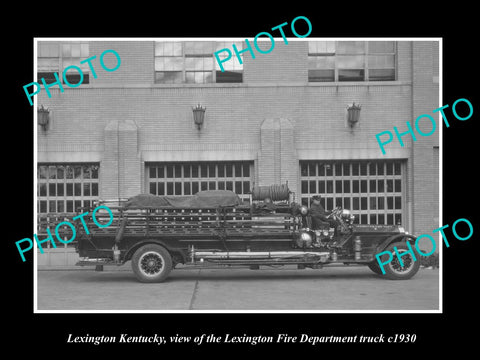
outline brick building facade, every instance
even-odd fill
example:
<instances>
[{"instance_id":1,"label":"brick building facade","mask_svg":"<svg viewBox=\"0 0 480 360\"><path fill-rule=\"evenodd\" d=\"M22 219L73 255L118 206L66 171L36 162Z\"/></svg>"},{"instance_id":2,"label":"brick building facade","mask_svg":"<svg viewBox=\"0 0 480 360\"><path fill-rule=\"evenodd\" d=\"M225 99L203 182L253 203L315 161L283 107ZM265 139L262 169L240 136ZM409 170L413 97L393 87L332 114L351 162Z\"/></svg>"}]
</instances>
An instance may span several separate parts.
<instances>
[{"instance_id":1,"label":"brick building facade","mask_svg":"<svg viewBox=\"0 0 480 360\"><path fill-rule=\"evenodd\" d=\"M351 209L360 223L383 224L401 223L412 234L429 233L439 226L439 190L438 186L439 146L438 130L429 137L418 136L415 143L409 134L403 137L406 146L401 147L396 139L387 146L383 156L374 134L397 127L401 131L407 131L406 123L439 107L439 41L332 41L328 44L320 39L291 39L287 46L281 39L276 39L274 50L267 54L243 52L243 65L232 58L225 74L215 67L214 49L229 47L237 40L172 41L168 39L156 39L96 41L56 41L43 39L38 42L38 82L56 70L60 75L67 64L77 64L84 58L96 55L92 63L97 77L83 64L84 82L76 88L63 85L65 91L60 91L58 84L50 87L51 97L42 89L36 101L50 110L50 122L45 129L39 125L37 129L37 147L38 213L71 212L77 205L86 205L97 199L116 200L142 193L174 195L188 195L203 189L231 189L246 199L253 185L288 183L298 202L308 203L311 196L321 194L327 210L337 206ZM115 50L121 56L121 65L116 71L106 72L99 64L100 54L109 49ZM360 119L352 128L347 121L347 105L361 104ZM193 120L192 107L198 104L206 108L203 126L199 130ZM104 57L105 66L115 67L116 59L109 54ZM45 256L40 263L54 265L60 262ZM69 82L76 83L74 70Z\"/></svg>"}]
</instances>

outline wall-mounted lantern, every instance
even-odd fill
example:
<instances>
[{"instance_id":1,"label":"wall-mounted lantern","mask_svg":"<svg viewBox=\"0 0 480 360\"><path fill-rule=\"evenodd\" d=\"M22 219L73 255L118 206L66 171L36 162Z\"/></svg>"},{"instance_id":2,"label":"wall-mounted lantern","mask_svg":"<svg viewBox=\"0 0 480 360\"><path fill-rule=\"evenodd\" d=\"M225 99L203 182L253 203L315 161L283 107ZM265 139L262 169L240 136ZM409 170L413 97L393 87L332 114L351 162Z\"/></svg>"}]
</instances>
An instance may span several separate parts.
<instances>
[{"instance_id":1,"label":"wall-mounted lantern","mask_svg":"<svg viewBox=\"0 0 480 360\"><path fill-rule=\"evenodd\" d=\"M43 106L43 103L37 110L37 121L38 125L40 125L44 131L47 130L50 118L50 110L47 108Z\"/></svg>"},{"instance_id":2,"label":"wall-mounted lantern","mask_svg":"<svg viewBox=\"0 0 480 360\"><path fill-rule=\"evenodd\" d=\"M352 105L348 105L347 108L347 119L349 126L353 128L358 121L359 121L360 115L361 106L354 103Z\"/></svg>"},{"instance_id":3,"label":"wall-mounted lantern","mask_svg":"<svg viewBox=\"0 0 480 360\"><path fill-rule=\"evenodd\" d=\"M207 107L202 107L199 103L197 106L192 108L194 120L195 125L197 126L198 130L200 130L204 122L204 116L206 108Z\"/></svg>"}]
</instances>

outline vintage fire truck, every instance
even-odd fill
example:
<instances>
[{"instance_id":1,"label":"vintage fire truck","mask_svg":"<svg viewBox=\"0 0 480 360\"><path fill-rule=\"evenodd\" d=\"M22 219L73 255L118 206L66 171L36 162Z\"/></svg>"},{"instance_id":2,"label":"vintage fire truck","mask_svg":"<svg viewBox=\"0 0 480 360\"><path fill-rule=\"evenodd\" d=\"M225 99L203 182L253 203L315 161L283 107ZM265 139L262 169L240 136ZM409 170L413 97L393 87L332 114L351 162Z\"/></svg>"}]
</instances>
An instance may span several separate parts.
<instances>
[{"instance_id":1,"label":"vintage fire truck","mask_svg":"<svg viewBox=\"0 0 480 360\"><path fill-rule=\"evenodd\" d=\"M337 225L332 228L331 222L325 222L312 226L311 209L291 201L274 201L267 199L244 202L232 191L214 190L200 192L192 196L175 197L171 196L157 196L146 194L134 196L120 206L110 206L111 213L96 213L97 222L108 222L113 213L113 220L110 226L103 228L94 227L91 218L85 217L90 234L77 230L78 240L76 248L81 260L76 265L121 265L129 261L138 280L142 282L163 282L177 265L198 267L205 266L227 269L238 265L255 269L285 265L294 265L297 269L308 268L318 269L331 264L350 265L355 264L366 265L381 278L396 279L408 279L415 275L419 268L419 263L408 251L407 242L411 242L413 249L416 238L397 225L364 225L354 224L354 218L348 210L337 208L333 209L328 216ZM405 252L399 261L396 256L385 266L383 275L375 255L384 251L393 252L395 246L398 253Z\"/></svg>"}]
</instances>

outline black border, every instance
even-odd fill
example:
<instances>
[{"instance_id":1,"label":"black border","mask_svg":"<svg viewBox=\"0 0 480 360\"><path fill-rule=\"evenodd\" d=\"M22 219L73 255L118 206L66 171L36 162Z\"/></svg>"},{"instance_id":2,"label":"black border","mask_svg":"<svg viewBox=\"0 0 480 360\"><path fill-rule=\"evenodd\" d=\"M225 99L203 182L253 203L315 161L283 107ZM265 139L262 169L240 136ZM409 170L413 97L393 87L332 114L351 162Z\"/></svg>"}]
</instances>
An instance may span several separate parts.
<instances>
[{"instance_id":1,"label":"black border","mask_svg":"<svg viewBox=\"0 0 480 360\"><path fill-rule=\"evenodd\" d=\"M129 9L111 7L102 13L95 4L69 11L62 9L56 14L50 9L36 5L23 12L14 37L11 29L3 28L9 52L7 81L8 115L4 120L4 160L7 164L7 197L3 211L7 264L3 271L7 273L4 296L8 298L8 311L12 320L3 322L7 346L17 350L26 345L34 351L45 349L46 353L89 355L94 353L111 355L131 347L160 355L168 351L178 355L184 352L231 355L245 349L250 353L260 350L272 353L290 350L320 354L326 350L340 355L351 349L377 355L376 351L413 351L422 348L430 354L458 344L464 350L474 346L474 332L468 327L475 310L475 263L478 247L476 237L479 225L477 212L473 211L477 196L476 153L475 142L479 104L475 88L478 83L475 34L478 21L472 17L476 10L461 6L420 11L414 5L385 3L384 9L366 9L366 3L328 9L319 3L297 10L285 4L275 4L276 11L269 10L262 14L256 6L216 4L214 11L199 10L200 6L184 4L184 9L177 12L158 3L151 10L139 6ZM27 262L21 263L14 242L25 237L31 237L33 228L33 110L25 100L23 85L33 81L33 37L81 37L222 36L249 37L301 15L307 17L314 27L310 37L443 37L443 104L451 104L459 98L468 98L475 108L473 118L463 122L452 120L450 129L443 128L443 224L450 224L459 218L468 218L474 226L474 237L464 242L453 240L449 249L443 248L444 314L54 314L33 314L33 256L27 256ZM278 333L347 336L357 334L370 335L404 333L415 333L417 337L415 344L324 344L320 346L271 344L258 346L217 344L158 347L137 345L107 345L65 344L68 334L92 333L118 335L123 331L136 335L154 333L192 335L206 333L225 334L274 335ZM80 10L89 12L88 21L79 17Z\"/></svg>"}]
</instances>

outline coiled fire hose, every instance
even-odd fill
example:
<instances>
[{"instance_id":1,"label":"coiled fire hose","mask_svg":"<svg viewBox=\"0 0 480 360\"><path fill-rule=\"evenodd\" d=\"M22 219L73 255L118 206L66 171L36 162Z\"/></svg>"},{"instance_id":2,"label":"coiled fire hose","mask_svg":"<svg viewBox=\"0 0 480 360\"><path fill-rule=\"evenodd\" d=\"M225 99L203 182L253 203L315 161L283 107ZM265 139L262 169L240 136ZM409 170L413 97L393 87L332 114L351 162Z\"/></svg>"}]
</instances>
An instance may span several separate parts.
<instances>
[{"instance_id":1,"label":"coiled fire hose","mask_svg":"<svg viewBox=\"0 0 480 360\"><path fill-rule=\"evenodd\" d=\"M255 186L252 191L252 196L253 200L264 200L269 197L272 201L280 201L289 199L290 190L288 189L288 185L284 184L274 184L269 186Z\"/></svg>"}]
</instances>

